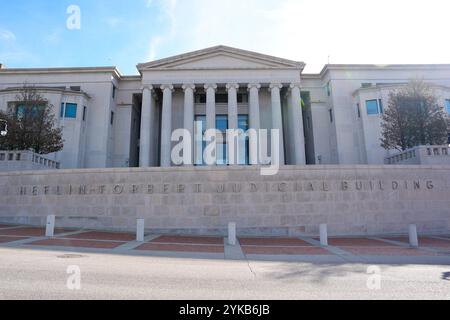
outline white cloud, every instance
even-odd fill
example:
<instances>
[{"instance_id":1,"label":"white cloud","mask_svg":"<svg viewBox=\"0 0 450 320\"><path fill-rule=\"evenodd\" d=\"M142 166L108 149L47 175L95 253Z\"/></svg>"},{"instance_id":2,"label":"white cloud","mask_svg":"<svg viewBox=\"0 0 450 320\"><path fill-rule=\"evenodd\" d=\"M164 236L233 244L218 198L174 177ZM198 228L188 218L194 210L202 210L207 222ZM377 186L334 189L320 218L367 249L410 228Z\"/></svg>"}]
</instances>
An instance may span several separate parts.
<instances>
[{"instance_id":1,"label":"white cloud","mask_svg":"<svg viewBox=\"0 0 450 320\"><path fill-rule=\"evenodd\" d=\"M429 0L425 3L420 0L399 1L383 0L373 2L354 0L337 1L333 0L232 0L222 1L200 0L181 1L169 0L148 0L147 6L159 5L165 17L170 23L166 33L159 35L160 40L153 39L152 53L161 58L160 54L174 54L219 44L229 45L306 62L308 66L307 71L318 72L327 62L329 56L332 63L449 63L450 42L446 41L448 26L448 14L450 5L447 1Z\"/></svg>"},{"instance_id":2,"label":"white cloud","mask_svg":"<svg viewBox=\"0 0 450 320\"><path fill-rule=\"evenodd\" d=\"M14 41L16 38L15 34L12 32L8 30L4 29L0 29L0 40L10 41Z\"/></svg>"}]
</instances>

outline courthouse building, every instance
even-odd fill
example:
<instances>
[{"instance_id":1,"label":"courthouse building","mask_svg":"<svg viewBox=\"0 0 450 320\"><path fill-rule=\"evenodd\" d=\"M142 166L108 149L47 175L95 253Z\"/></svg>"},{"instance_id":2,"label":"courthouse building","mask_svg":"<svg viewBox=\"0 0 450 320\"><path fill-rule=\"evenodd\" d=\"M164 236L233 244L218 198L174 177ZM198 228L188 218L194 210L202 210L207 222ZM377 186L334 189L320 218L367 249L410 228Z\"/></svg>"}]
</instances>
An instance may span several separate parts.
<instances>
[{"instance_id":1,"label":"courthouse building","mask_svg":"<svg viewBox=\"0 0 450 320\"><path fill-rule=\"evenodd\" d=\"M223 131L227 129L280 129L280 160L286 165L343 164L382 164L389 153L380 147L381 127L381 115L388 102L389 93L405 85L412 79L424 80L432 86L442 106L450 113L450 65L326 65L319 74L303 73L304 63L223 46L219 46L137 65L139 76L124 76L114 67L13 69L0 66L0 110L17 107L17 95L24 84L33 85L54 107L58 126L62 126L65 143L63 151L48 156L61 164L61 168L163 167L171 166L171 132L183 128L193 132L196 121L203 124L203 129L216 128ZM217 165L226 165L226 141L220 141L217 153ZM246 153L241 159L242 164L249 164L248 148L244 148Z\"/></svg>"}]
</instances>

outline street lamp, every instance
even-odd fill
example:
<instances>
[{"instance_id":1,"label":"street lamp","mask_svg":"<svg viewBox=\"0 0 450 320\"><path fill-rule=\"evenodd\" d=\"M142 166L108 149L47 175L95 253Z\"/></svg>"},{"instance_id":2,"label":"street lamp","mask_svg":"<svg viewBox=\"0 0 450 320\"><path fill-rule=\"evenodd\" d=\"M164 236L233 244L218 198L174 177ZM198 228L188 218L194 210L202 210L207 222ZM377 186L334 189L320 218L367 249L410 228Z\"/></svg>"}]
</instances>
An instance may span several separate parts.
<instances>
[{"instance_id":1,"label":"street lamp","mask_svg":"<svg viewBox=\"0 0 450 320\"><path fill-rule=\"evenodd\" d=\"M8 131L7 130L7 122L6 120L0 119L0 136L4 137L6 136Z\"/></svg>"}]
</instances>

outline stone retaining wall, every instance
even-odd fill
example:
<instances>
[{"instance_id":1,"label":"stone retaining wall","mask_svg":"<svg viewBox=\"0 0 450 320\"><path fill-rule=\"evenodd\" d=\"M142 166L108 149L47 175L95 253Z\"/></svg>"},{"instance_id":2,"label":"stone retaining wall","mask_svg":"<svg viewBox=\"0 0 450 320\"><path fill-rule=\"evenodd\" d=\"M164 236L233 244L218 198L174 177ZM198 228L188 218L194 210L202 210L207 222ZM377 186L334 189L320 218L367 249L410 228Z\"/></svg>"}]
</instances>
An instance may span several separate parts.
<instances>
[{"instance_id":1,"label":"stone retaining wall","mask_svg":"<svg viewBox=\"0 0 450 320\"><path fill-rule=\"evenodd\" d=\"M434 233L448 232L450 228L450 166L315 166L305 167L285 166L277 176L261 176L258 167L214 168L179 168L68 170L37 172L0 173L0 222L17 222L35 225L43 224L47 215L52 214L57 216L57 227L65 227L128 230L134 230L137 218L146 218L146 228L166 232L190 232L210 234L224 233L228 222L236 222L240 234L300 234L317 235L320 223L328 223L330 235L354 235L406 233L410 223L418 224L419 232Z\"/></svg>"}]
</instances>

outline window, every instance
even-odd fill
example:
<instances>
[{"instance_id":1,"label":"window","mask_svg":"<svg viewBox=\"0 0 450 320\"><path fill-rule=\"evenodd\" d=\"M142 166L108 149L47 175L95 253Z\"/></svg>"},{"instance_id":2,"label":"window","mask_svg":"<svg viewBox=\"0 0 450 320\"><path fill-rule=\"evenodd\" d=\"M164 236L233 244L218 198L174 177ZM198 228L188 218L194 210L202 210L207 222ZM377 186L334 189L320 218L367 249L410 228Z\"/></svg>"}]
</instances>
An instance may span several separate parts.
<instances>
[{"instance_id":1,"label":"window","mask_svg":"<svg viewBox=\"0 0 450 320\"><path fill-rule=\"evenodd\" d=\"M113 125L114 123L114 113L115 112L111 111L110 120L110 124Z\"/></svg>"},{"instance_id":2,"label":"window","mask_svg":"<svg viewBox=\"0 0 450 320\"><path fill-rule=\"evenodd\" d=\"M370 115L375 115L380 113L379 111L378 100L367 100L366 102L367 114Z\"/></svg>"},{"instance_id":3,"label":"window","mask_svg":"<svg viewBox=\"0 0 450 320\"><path fill-rule=\"evenodd\" d=\"M361 118L361 114L360 105L358 102L357 107L357 112L358 118Z\"/></svg>"},{"instance_id":4,"label":"window","mask_svg":"<svg viewBox=\"0 0 450 320\"><path fill-rule=\"evenodd\" d=\"M83 111L82 120L85 121L86 120L87 108L86 106L83 107Z\"/></svg>"},{"instance_id":5,"label":"window","mask_svg":"<svg viewBox=\"0 0 450 320\"><path fill-rule=\"evenodd\" d=\"M380 114L383 114L384 112L383 106L382 99L379 99L378 102L379 110Z\"/></svg>"},{"instance_id":6,"label":"window","mask_svg":"<svg viewBox=\"0 0 450 320\"><path fill-rule=\"evenodd\" d=\"M332 109L329 109L329 113L330 121L332 124L334 119L333 118L333 113Z\"/></svg>"},{"instance_id":7,"label":"window","mask_svg":"<svg viewBox=\"0 0 450 320\"><path fill-rule=\"evenodd\" d=\"M71 103L63 103L61 104L60 117L63 118L71 118L75 119L77 116L77 104Z\"/></svg>"},{"instance_id":8,"label":"window","mask_svg":"<svg viewBox=\"0 0 450 320\"><path fill-rule=\"evenodd\" d=\"M237 96L237 102L240 103L248 103L248 94L240 93L238 93Z\"/></svg>"},{"instance_id":9,"label":"window","mask_svg":"<svg viewBox=\"0 0 450 320\"><path fill-rule=\"evenodd\" d=\"M70 103L66 103L66 107L65 116L67 118L76 118L77 114L77 104Z\"/></svg>"},{"instance_id":10,"label":"window","mask_svg":"<svg viewBox=\"0 0 450 320\"><path fill-rule=\"evenodd\" d=\"M331 95L331 84L329 81L326 87L327 95L329 98Z\"/></svg>"},{"instance_id":11,"label":"window","mask_svg":"<svg viewBox=\"0 0 450 320\"><path fill-rule=\"evenodd\" d=\"M25 115L25 106L20 104L16 106L16 114L17 118L23 118Z\"/></svg>"},{"instance_id":12,"label":"window","mask_svg":"<svg viewBox=\"0 0 450 320\"><path fill-rule=\"evenodd\" d=\"M206 94L202 94L202 93L200 94L196 94L195 97L195 103L200 104L205 104L206 102Z\"/></svg>"},{"instance_id":13,"label":"window","mask_svg":"<svg viewBox=\"0 0 450 320\"><path fill-rule=\"evenodd\" d=\"M112 98L115 99L116 95L116 88L114 84L112 86Z\"/></svg>"},{"instance_id":14,"label":"window","mask_svg":"<svg viewBox=\"0 0 450 320\"><path fill-rule=\"evenodd\" d=\"M450 99L446 99L445 102L446 110L449 115L450 113Z\"/></svg>"},{"instance_id":15,"label":"window","mask_svg":"<svg viewBox=\"0 0 450 320\"><path fill-rule=\"evenodd\" d=\"M25 117L26 112L29 111L30 111L29 106L28 109L25 105L21 104L17 104L15 107L15 109L16 117L20 119L21 118ZM43 109L44 106L34 106L31 108L31 116L33 117L37 117L39 112Z\"/></svg>"},{"instance_id":16,"label":"window","mask_svg":"<svg viewBox=\"0 0 450 320\"><path fill-rule=\"evenodd\" d=\"M246 138L240 138L239 141L239 155L238 164L241 165L249 165L249 137L244 137ZM249 116L247 115L239 115L238 118L238 128L244 131L245 134L249 128Z\"/></svg>"},{"instance_id":17,"label":"window","mask_svg":"<svg viewBox=\"0 0 450 320\"><path fill-rule=\"evenodd\" d=\"M228 94L226 93L217 93L215 96L216 103L228 103Z\"/></svg>"},{"instance_id":18,"label":"window","mask_svg":"<svg viewBox=\"0 0 450 320\"><path fill-rule=\"evenodd\" d=\"M206 143L207 142L203 141L204 134L206 130L206 116L202 115L197 115L195 118L195 137L194 139L195 143L194 147L195 163L201 165L205 165L205 162L203 156L203 151L204 151L206 147Z\"/></svg>"},{"instance_id":19,"label":"window","mask_svg":"<svg viewBox=\"0 0 450 320\"><path fill-rule=\"evenodd\" d=\"M222 137L218 137L217 141L216 150L216 164L219 165L226 165L228 164L227 157L227 145L226 132L228 128L228 116L226 115L217 115L216 118L216 129L220 131L222 135Z\"/></svg>"}]
</instances>

